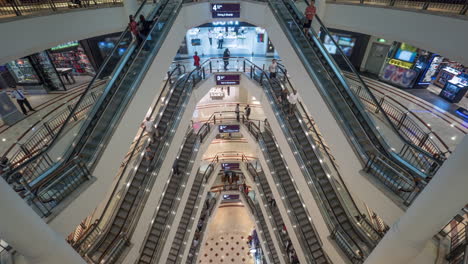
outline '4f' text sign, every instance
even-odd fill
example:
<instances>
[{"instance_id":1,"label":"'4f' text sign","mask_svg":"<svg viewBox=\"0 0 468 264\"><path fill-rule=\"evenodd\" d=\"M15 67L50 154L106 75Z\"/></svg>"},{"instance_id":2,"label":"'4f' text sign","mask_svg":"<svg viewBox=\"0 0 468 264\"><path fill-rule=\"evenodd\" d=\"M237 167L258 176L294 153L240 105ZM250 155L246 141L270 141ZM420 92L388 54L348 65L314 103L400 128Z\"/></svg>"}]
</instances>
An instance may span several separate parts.
<instances>
[{"instance_id":1,"label":"'4f' text sign","mask_svg":"<svg viewBox=\"0 0 468 264\"><path fill-rule=\"evenodd\" d=\"M212 19L213 18L239 18L240 16L240 4L238 3L218 3L214 4L211 4Z\"/></svg>"},{"instance_id":2,"label":"'4f' text sign","mask_svg":"<svg viewBox=\"0 0 468 264\"><path fill-rule=\"evenodd\" d=\"M216 85L239 85L240 83L240 75L216 75Z\"/></svg>"}]
</instances>

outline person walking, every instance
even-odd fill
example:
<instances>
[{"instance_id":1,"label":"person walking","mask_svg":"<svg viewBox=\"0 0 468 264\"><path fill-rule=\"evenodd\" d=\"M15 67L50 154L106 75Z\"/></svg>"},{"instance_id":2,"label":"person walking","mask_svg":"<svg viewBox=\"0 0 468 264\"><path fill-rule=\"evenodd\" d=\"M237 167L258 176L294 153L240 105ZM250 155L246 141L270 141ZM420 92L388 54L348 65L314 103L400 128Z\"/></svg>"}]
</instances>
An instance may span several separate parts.
<instances>
[{"instance_id":1,"label":"person walking","mask_svg":"<svg viewBox=\"0 0 468 264\"><path fill-rule=\"evenodd\" d=\"M304 32L307 36L312 23L312 21L314 17L316 14L315 0L311 0L309 5L305 10L305 21L303 27Z\"/></svg>"},{"instance_id":2,"label":"person walking","mask_svg":"<svg viewBox=\"0 0 468 264\"><path fill-rule=\"evenodd\" d=\"M132 40L134 41L138 39L139 38L138 25L136 21L135 20L133 15L130 15L129 17L129 21L128 26L132 36Z\"/></svg>"},{"instance_id":3,"label":"person walking","mask_svg":"<svg viewBox=\"0 0 468 264\"><path fill-rule=\"evenodd\" d=\"M37 110L33 109L31 105L27 99L23 90L21 90L16 87L15 87L11 94L12 97L15 98L22 111L24 115L27 115L28 111L26 110L25 106L31 111L35 111Z\"/></svg>"},{"instance_id":4,"label":"person walking","mask_svg":"<svg viewBox=\"0 0 468 264\"><path fill-rule=\"evenodd\" d=\"M269 67L269 76L271 79L275 79L276 78L277 70L277 65L278 67L277 60L275 59L273 59L272 62Z\"/></svg>"},{"instance_id":5,"label":"person walking","mask_svg":"<svg viewBox=\"0 0 468 264\"><path fill-rule=\"evenodd\" d=\"M208 37L210 45L211 47L212 45L212 41L214 33L213 32L210 28L208 31Z\"/></svg>"},{"instance_id":6,"label":"person walking","mask_svg":"<svg viewBox=\"0 0 468 264\"><path fill-rule=\"evenodd\" d=\"M193 57L194 61L194 65L198 71L200 68L200 57L199 57L197 52L195 52Z\"/></svg>"},{"instance_id":7,"label":"person walking","mask_svg":"<svg viewBox=\"0 0 468 264\"><path fill-rule=\"evenodd\" d=\"M224 68L224 70L228 70L227 66L229 65L230 52L228 48L226 48L223 54Z\"/></svg>"},{"instance_id":8,"label":"person walking","mask_svg":"<svg viewBox=\"0 0 468 264\"><path fill-rule=\"evenodd\" d=\"M236 119L239 123L240 119L240 104L237 104L235 108Z\"/></svg>"},{"instance_id":9,"label":"person walking","mask_svg":"<svg viewBox=\"0 0 468 264\"><path fill-rule=\"evenodd\" d=\"M291 92L288 96L289 108L289 114L292 115L294 114L295 107L298 100L298 97L297 92L295 89L292 94Z\"/></svg>"},{"instance_id":10,"label":"person walking","mask_svg":"<svg viewBox=\"0 0 468 264\"><path fill-rule=\"evenodd\" d=\"M221 32L219 32L217 39L218 37L218 49L222 49L223 47L224 38L224 34Z\"/></svg>"},{"instance_id":11,"label":"person walking","mask_svg":"<svg viewBox=\"0 0 468 264\"><path fill-rule=\"evenodd\" d=\"M244 109L245 115L247 120L249 120L249 117L251 113L251 109L249 105L247 105Z\"/></svg>"}]
</instances>

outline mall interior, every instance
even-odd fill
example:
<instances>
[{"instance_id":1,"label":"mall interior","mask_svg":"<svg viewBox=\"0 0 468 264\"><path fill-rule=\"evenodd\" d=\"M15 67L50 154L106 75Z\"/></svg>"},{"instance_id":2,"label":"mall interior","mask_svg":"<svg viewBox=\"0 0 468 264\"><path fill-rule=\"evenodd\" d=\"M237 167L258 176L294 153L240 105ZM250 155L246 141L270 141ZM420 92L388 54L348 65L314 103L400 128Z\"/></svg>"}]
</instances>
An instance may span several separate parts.
<instances>
[{"instance_id":1,"label":"mall interior","mask_svg":"<svg viewBox=\"0 0 468 264\"><path fill-rule=\"evenodd\" d=\"M0 63L0 264L170 263L329 264L468 264L468 122L468 2L464 0L315 0L152 0L16 0L0 2L0 32L3 36ZM309 13L315 13L308 28Z\"/></svg>"}]
</instances>

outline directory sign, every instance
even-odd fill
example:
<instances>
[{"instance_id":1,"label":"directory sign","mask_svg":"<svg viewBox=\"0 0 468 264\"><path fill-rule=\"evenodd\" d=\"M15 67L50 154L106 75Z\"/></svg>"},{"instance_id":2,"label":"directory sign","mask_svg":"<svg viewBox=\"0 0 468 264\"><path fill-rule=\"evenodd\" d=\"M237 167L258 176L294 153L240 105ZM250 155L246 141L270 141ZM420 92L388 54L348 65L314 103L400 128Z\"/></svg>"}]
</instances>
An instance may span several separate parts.
<instances>
[{"instance_id":1,"label":"directory sign","mask_svg":"<svg viewBox=\"0 0 468 264\"><path fill-rule=\"evenodd\" d=\"M233 75L219 74L221 75L216 75L216 85L239 85L240 83L240 75Z\"/></svg>"},{"instance_id":2,"label":"directory sign","mask_svg":"<svg viewBox=\"0 0 468 264\"><path fill-rule=\"evenodd\" d=\"M212 3L211 6L212 18L239 18L240 16L240 3Z\"/></svg>"},{"instance_id":3,"label":"directory sign","mask_svg":"<svg viewBox=\"0 0 468 264\"><path fill-rule=\"evenodd\" d=\"M239 132L240 130L240 126L238 125L220 125L219 128L219 133L232 133Z\"/></svg>"}]
</instances>

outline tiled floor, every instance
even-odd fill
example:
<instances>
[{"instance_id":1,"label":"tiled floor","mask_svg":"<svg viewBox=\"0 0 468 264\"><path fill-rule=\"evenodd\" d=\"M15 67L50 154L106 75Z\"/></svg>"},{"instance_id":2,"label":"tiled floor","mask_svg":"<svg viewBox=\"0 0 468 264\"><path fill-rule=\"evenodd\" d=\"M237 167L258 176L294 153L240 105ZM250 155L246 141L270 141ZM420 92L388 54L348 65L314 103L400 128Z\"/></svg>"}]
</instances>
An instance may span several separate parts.
<instances>
[{"instance_id":1,"label":"tiled floor","mask_svg":"<svg viewBox=\"0 0 468 264\"><path fill-rule=\"evenodd\" d=\"M216 264L225 263L242 264L240 263L253 264L254 262L252 256L249 251L249 247L247 244L247 238L251 233L255 226L246 208L240 203L224 204L220 205L208 226L206 232L206 238L201 248L197 263L207 264L211 263Z\"/></svg>"}]
</instances>

